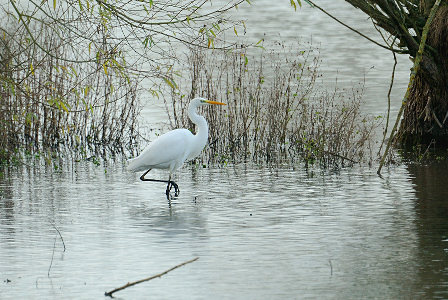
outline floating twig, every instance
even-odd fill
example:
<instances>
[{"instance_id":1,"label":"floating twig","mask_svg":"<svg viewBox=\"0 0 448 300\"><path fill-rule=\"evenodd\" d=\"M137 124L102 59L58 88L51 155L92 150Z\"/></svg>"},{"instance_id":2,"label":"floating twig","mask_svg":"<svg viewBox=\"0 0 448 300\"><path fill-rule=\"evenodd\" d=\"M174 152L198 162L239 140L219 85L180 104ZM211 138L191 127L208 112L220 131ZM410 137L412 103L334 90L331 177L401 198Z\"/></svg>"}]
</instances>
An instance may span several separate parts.
<instances>
[{"instance_id":1,"label":"floating twig","mask_svg":"<svg viewBox=\"0 0 448 300\"><path fill-rule=\"evenodd\" d=\"M333 268L331 259L327 260L329 261L330 271L330 275L333 276Z\"/></svg>"},{"instance_id":2,"label":"floating twig","mask_svg":"<svg viewBox=\"0 0 448 300\"><path fill-rule=\"evenodd\" d=\"M132 282L128 282L128 283L118 288L112 290L108 292L105 292L105 296L114 297L111 295L116 292L127 288L134 285L151 280L157 278L158 278L176 269L185 265L193 262L199 259L199 256L195 258L187 261L177 265L161 273L152 276L147 278Z\"/></svg>"}]
</instances>

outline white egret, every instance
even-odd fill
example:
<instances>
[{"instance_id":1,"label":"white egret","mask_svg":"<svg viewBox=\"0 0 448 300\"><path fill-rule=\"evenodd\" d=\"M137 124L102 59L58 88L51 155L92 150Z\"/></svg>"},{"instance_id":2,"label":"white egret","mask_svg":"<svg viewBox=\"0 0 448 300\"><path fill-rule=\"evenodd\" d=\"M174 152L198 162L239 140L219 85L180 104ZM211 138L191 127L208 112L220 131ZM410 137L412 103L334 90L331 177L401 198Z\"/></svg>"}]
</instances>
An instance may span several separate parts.
<instances>
[{"instance_id":1,"label":"white egret","mask_svg":"<svg viewBox=\"0 0 448 300\"><path fill-rule=\"evenodd\" d=\"M188 110L188 115L190 119L197 127L195 136L187 129L176 129L168 132L160 136L146 147L142 153L137 157L128 161L128 169L135 172L142 171L147 171L139 178L143 181L166 182L167 186L166 192L167 198L172 187L175 187L175 196L179 196L179 189L177 184L171 180L172 173L180 168L186 160L192 159L199 155L207 143L208 135L208 124L204 117L197 114L196 109L201 106L210 104L227 105L223 103L202 98L195 98L190 102ZM146 179L145 176L151 169L169 169L169 180Z\"/></svg>"}]
</instances>

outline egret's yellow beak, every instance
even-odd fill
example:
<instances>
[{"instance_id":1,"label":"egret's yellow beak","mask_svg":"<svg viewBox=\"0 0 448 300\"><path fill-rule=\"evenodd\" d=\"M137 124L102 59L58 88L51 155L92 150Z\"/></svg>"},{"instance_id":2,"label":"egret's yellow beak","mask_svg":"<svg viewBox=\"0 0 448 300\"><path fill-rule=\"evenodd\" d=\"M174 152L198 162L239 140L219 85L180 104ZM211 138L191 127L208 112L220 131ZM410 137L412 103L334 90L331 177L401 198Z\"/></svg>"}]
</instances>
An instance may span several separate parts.
<instances>
[{"instance_id":1,"label":"egret's yellow beak","mask_svg":"<svg viewBox=\"0 0 448 300\"><path fill-rule=\"evenodd\" d=\"M210 104L223 105L227 105L224 103L215 101L207 100L206 99L206 103Z\"/></svg>"}]
</instances>

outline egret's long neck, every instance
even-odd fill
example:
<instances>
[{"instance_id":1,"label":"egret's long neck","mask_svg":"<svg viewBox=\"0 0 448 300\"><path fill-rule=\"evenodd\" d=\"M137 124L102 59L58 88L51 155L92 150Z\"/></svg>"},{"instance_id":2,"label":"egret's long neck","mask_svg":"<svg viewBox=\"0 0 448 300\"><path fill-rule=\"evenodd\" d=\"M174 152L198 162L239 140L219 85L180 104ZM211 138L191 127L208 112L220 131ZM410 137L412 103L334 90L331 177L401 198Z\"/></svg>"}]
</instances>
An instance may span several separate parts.
<instances>
[{"instance_id":1,"label":"egret's long neck","mask_svg":"<svg viewBox=\"0 0 448 300\"><path fill-rule=\"evenodd\" d=\"M202 150L205 145L206 145L208 137L208 126L206 121L204 117L197 114L196 109L196 107L191 107L190 105L188 112L189 117L192 122L196 125L196 134L195 136L198 141L198 146L200 146L201 150Z\"/></svg>"}]
</instances>

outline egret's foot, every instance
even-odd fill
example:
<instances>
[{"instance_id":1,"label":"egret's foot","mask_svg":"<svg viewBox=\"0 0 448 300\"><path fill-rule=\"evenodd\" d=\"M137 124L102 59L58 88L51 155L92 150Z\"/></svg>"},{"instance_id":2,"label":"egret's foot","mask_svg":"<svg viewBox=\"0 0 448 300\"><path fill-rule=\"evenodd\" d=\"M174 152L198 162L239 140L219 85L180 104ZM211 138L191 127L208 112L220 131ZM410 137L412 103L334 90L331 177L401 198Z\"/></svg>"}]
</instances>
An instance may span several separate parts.
<instances>
[{"instance_id":1,"label":"egret's foot","mask_svg":"<svg viewBox=\"0 0 448 300\"><path fill-rule=\"evenodd\" d=\"M178 197L180 193L180 191L178 185L174 182L172 180L171 184L172 182L172 187L174 187L174 193L175 197Z\"/></svg>"},{"instance_id":2,"label":"egret's foot","mask_svg":"<svg viewBox=\"0 0 448 300\"><path fill-rule=\"evenodd\" d=\"M174 186L174 196L177 197L179 196L180 192L178 185L173 181L169 181L168 186L167 184L166 194L168 198L169 196L171 191Z\"/></svg>"},{"instance_id":3,"label":"egret's foot","mask_svg":"<svg viewBox=\"0 0 448 300\"><path fill-rule=\"evenodd\" d=\"M166 193L167 199L170 200L169 198L170 194L170 190L169 186L167 186Z\"/></svg>"}]
</instances>

